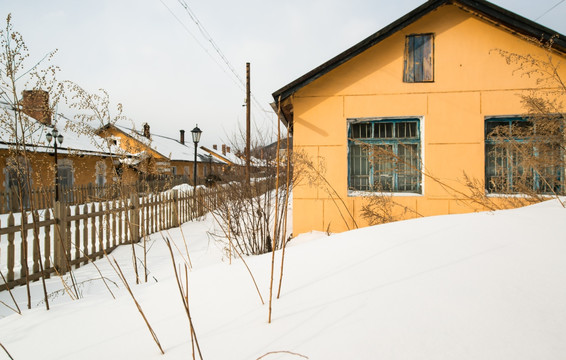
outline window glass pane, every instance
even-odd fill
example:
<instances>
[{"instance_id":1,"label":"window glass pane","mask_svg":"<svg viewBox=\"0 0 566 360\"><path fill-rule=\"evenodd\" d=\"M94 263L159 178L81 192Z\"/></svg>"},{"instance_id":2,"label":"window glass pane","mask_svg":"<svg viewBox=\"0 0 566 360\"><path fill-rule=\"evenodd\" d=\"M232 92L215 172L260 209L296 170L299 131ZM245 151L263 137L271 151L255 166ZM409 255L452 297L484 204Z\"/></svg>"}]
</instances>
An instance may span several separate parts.
<instances>
[{"instance_id":1,"label":"window glass pane","mask_svg":"<svg viewBox=\"0 0 566 360\"><path fill-rule=\"evenodd\" d=\"M373 167L374 182L373 186L376 191L394 191L394 181L393 174L394 176L395 157L392 145L374 145L372 148L372 153L371 160Z\"/></svg>"},{"instance_id":2,"label":"window glass pane","mask_svg":"<svg viewBox=\"0 0 566 360\"><path fill-rule=\"evenodd\" d=\"M418 136L417 131L417 123L415 122L399 122L395 124L395 130L396 138L415 138Z\"/></svg>"},{"instance_id":3,"label":"window glass pane","mask_svg":"<svg viewBox=\"0 0 566 360\"><path fill-rule=\"evenodd\" d=\"M356 139L365 138L370 138L371 136L371 124L364 123L360 123L358 124L352 124L352 138Z\"/></svg>"},{"instance_id":4,"label":"window glass pane","mask_svg":"<svg viewBox=\"0 0 566 360\"><path fill-rule=\"evenodd\" d=\"M382 122L378 122L374 123L374 138L392 138L393 136L393 125L392 123Z\"/></svg>"},{"instance_id":5,"label":"window glass pane","mask_svg":"<svg viewBox=\"0 0 566 360\"><path fill-rule=\"evenodd\" d=\"M73 183L72 170L71 166L65 165L59 165L58 167L58 171L59 185L63 187L72 187Z\"/></svg>"},{"instance_id":6,"label":"window glass pane","mask_svg":"<svg viewBox=\"0 0 566 360\"><path fill-rule=\"evenodd\" d=\"M369 190L369 164L367 156L367 152L358 144L350 144L349 156L350 178L350 188L357 190Z\"/></svg>"},{"instance_id":7,"label":"window glass pane","mask_svg":"<svg viewBox=\"0 0 566 360\"><path fill-rule=\"evenodd\" d=\"M486 123L486 134L489 136L500 136L504 134L505 134L506 137L509 132L509 122L507 121L489 121L487 122Z\"/></svg>"},{"instance_id":8,"label":"window glass pane","mask_svg":"<svg viewBox=\"0 0 566 360\"><path fill-rule=\"evenodd\" d=\"M400 144L398 147L398 161L397 165L398 187L398 191L417 191L420 183L419 179L420 172L418 148L417 144Z\"/></svg>"},{"instance_id":9,"label":"window glass pane","mask_svg":"<svg viewBox=\"0 0 566 360\"><path fill-rule=\"evenodd\" d=\"M529 137L533 135L534 135L534 126L532 122L530 121L513 121L511 124L511 136L516 137Z\"/></svg>"}]
</instances>

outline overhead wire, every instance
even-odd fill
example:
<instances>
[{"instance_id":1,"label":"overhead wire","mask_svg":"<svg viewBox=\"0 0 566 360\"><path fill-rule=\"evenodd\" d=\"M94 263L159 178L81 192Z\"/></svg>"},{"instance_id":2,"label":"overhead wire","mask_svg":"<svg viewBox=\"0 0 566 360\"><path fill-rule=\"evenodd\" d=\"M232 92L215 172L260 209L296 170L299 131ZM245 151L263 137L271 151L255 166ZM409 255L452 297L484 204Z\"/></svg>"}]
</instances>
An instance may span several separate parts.
<instances>
[{"instance_id":1,"label":"overhead wire","mask_svg":"<svg viewBox=\"0 0 566 360\"><path fill-rule=\"evenodd\" d=\"M550 12L566 0L561 0L549 9L546 11L541 15L534 20L536 21L538 20Z\"/></svg>"},{"instance_id":2,"label":"overhead wire","mask_svg":"<svg viewBox=\"0 0 566 360\"><path fill-rule=\"evenodd\" d=\"M208 50L198 39L191 31L182 21L172 10L163 0L159 0L167 9L170 13L179 23L184 29L193 39L199 46L214 62L223 72L227 74L230 79L238 86L242 89L241 84L230 77L226 70Z\"/></svg>"},{"instance_id":3,"label":"overhead wire","mask_svg":"<svg viewBox=\"0 0 566 360\"><path fill-rule=\"evenodd\" d=\"M243 90L245 89L246 83L236 70L209 33L193 11L186 2L185 0L177 0L182 7L184 8L192 22L196 25L204 39L209 42L214 50L218 55L235 78L239 82L238 86ZM266 119L270 121L266 114L269 113L273 113L273 111L267 110L263 107L251 91L251 99L258 110L260 110Z\"/></svg>"}]
</instances>

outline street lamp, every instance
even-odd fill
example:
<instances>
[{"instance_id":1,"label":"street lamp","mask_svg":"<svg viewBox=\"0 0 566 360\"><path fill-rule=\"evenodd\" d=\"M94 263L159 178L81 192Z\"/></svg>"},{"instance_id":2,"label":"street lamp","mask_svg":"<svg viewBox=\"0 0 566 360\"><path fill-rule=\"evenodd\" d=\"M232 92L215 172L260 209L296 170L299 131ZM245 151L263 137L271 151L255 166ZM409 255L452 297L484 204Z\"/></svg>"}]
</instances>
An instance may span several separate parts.
<instances>
[{"instance_id":1,"label":"street lamp","mask_svg":"<svg viewBox=\"0 0 566 360\"><path fill-rule=\"evenodd\" d=\"M194 199L195 211L196 209L196 200L197 178L197 146L201 136L202 132L198 127L198 123L195 128L191 130L193 142L194 142L194 174L193 172L194 178L194 192L193 190Z\"/></svg>"},{"instance_id":2,"label":"street lamp","mask_svg":"<svg viewBox=\"0 0 566 360\"><path fill-rule=\"evenodd\" d=\"M197 182L197 146L201 136L202 132L198 127L198 123L197 126L192 130L191 131L194 144L194 188L196 192Z\"/></svg>"},{"instance_id":3,"label":"street lamp","mask_svg":"<svg viewBox=\"0 0 566 360\"><path fill-rule=\"evenodd\" d=\"M55 127L52 131L46 134L46 139L50 145L53 139L54 152L55 170L55 202L59 201L59 187L58 166L57 153L58 145L62 144L64 138L62 134L59 134L58 130Z\"/></svg>"}]
</instances>

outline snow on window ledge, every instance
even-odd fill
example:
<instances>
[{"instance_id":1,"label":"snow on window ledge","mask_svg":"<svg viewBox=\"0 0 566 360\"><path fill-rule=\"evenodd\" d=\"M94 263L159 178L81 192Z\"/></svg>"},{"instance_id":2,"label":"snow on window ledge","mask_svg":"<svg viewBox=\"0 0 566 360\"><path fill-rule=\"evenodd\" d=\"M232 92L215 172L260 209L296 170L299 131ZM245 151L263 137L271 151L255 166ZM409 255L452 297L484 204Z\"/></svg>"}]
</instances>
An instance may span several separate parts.
<instances>
[{"instance_id":1,"label":"snow on window ledge","mask_svg":"<svg viewBox=\"0 0 566 360\"><path fill-rule=\"evenodd\" d=\"M420 193L400 192L376 192L366 191L352 190L348 190L348 197L361 197L380 196L403 197L423 197L424 195Z\"/></svg>"}]
</instances>

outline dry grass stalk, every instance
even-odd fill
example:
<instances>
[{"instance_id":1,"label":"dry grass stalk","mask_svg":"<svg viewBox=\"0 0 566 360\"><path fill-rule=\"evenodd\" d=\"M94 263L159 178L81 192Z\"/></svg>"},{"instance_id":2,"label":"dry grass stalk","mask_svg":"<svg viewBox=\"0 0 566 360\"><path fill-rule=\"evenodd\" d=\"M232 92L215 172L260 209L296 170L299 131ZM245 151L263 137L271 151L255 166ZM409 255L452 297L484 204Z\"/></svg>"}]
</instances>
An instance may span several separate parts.
<instances>
[{"instance_id":1,"label":"dry grass stalk","mask_svg":"<svg viewBox=\"0 0 566 360\"><path fill-rule=\"evenodd\" d=\"M95 268L100 276L100 278L103 282L105 286L110 293L114 300L115 299L116 299L113 293L108 285L106 281L106 279L102 274L99 268L93 260L86 254L84 252L82 249L78 248L78 249L82 255L86 257L88 262L90 262Z\"/></svg>"},{"instance_id":2,"label":"dry grass stalk","mask_svg":"<svg viewBox=\"0 0 566 360\"><path fill-rule=\"evenodd\" d=\"M56 274L59 278L63 286L63 288L67 294L68 294L71 299L72 300L76 300L78 299L78 295L73 294L73 290L69 286L63 276L58 270L57 267L55 267L53 268ZM51 258L51 263L53 263L53 261Z\"/></svg>"},{"instance_id":3,"label":"dry grass stalk","mask_svg":"<svg viewBox=\"0 0 566 360\"><path fill-rule=\"evenodd\" d=\"M17 311L13 309L9 306L3 303L4 305L21 315L21 310L18 305L13 295L9 286L6 287L6 288L13 302L17 309ZM4 276L0 270L0 275L2 278L4 283L7 284L7 282Z\"/></svg>"},{"instance_id":4,"label":"dry grass stalk","mask_svg":"<svg viewBox=\"0 0 566 360\"><path fill-rule=\"evenodd\" d=\"M284 262L286 246L287 242L286 237L288 210L287 208L288 204L291 178L290 173L290 152L289 135L290 137L289 125L287 125L286 150L286 170L287 174L286 183L285 199L284 204L283 231L283 235L282 237L283 241L281 258L281 262L280 275L277 296L277 300L280 296L284 267Z\"/></svg>"},{"instance_id":5,"label":"dry grass stalk","mask_svg":"<svg viewBox=\"0 0 566 360\"><path fill-rule=\"evenodd\" d=\"M175 260L170 240L167 238L163 238L168 247L170 254L172 263L179 292L181 296L184 308L189 321L191 336L192 343L196 346L200 359L203 360L202 355L198 341L196 335L190 312L188 297L188 275L186 275L186 287L184 291L175 264ZM193 359L195 358L194 347L193 349ZM186 266L185 264L185 269L187 269Z\"/></svg>"},{"instance_id":6,"label":"dry grass stalk","mask_svg":"<svg viewBox=\"0 0 566 360\"><path fill-rule=\"evenodd\" d=\"M11 360L15 360L14 359L2 343L0 341L0 346L8 356Z\"/></svg>"},{"instance_id":7,"label":"dry grass stalk","mask_svg":"<svg viewBox=\"0 0 566 360\"><path fill-rule=\"evenodd\" d=\"M190 256L186 239L184 233L182 229L182 226L179 226L179 230L180 230L185 248L187 258L189 266L189 269L192 269L192 264ZM180 225L180 220L179 223Z\"/></svg>"},{"instance_id":8,"label":"dry grass stalk","mask_svg":"<svg viewBox=\"0 0 566 360\"><path fill-rule=\"evenodd\" d=\"M271 323L272 313L272 300L274 272L275 256L275 252L276 246L275 242L278 236L277 231L278 213L279 199L278 195L279 187L279 170L280 158L279 154L280 150L280 121L277 121L278 126L276 156L276 185L275 192L276 190L275 201L275 220L273 232L273 241L271 261L270 287L269 294L270 294L269 301L268 319L268 323Z\"/></svg>"},{"instance_id":9,"label":"dry grass stalk","mask_svg":"<svg viewBox=\"0 0 566 360\"><path fill-rule=\"evenodd\" d=\"M282 351L275 351L269 352L263 355L256 359L257 360L259 360L266 357L270 355L277 354L282 354L280 353L288 354L299 357L307 359L309 359L307 356L289 351L284 351L284 350Z\"/></svg>"},{"instance_id":10,"label":"dry grass stalk","mask_svg":"<svg viewBox=\"0 0 566 360\"><path fill-rule=\"evenodd\" d=\"M12 311L19 314L20 316L21 314L21 309L20 311L19 307L16 309L15 309L9 305L4 302L5 301L0 301L0 304L4 305L6 307Z\"/></svg>"},{"instance_id":11,"label":"dry grass stalk","mask_svg":"<svg viewBox=\"0 0 566 360\"><path fill-rule=\"evenodd\" d=\"M42 287L44 294L44 299L46 306L46 310L50 310L45 279L47 275L44 268L42 260L39 260L39 269L42 275L41 278L42 283ZM35 211L32 212L32 217L34 226L33 229L34 239L39 239L39 217L36 209ZM42 259L42 255L41 250L39 245L36 248L37 253L36 254L37 258Z\"/></svg>"},{"instance_id":12,"label":"dry grass stalk","mask_svg":"<svg viewBox=\"0 0 566 360\"><path fill-rule=\"evenodd\" d=\"M263 306L264 302L264 301L256 281L254 276L246 262L243 257L241 253L234 247L233 249L242 261L246 268L253 282L259 297L262 304ZM214 213L210 212L210 213L217 222L219 221ZM229 236L226 232L224 233L226 237L230 237ZM222 231L227 231L223 229L222 229Z\"/></svg>"},{"instance_id":13,"label":"dry grass stalk","mask_svg":"<svg viewBox=\"0 0 566 360\"><path fill-rule=\"evenodd\" d=\"M8 146L7 171L15 175L18 201L22 216L21 230L24 262L22 265L25 276L28 308L31 308L31 294L29 284L28 253L27 241L25 238L24 221L27 217L24 205L24 189L31 189L31 162L28 147L34 147L30 135L37 130L37 124L24 115L22 110L23 100L19 99L20 93L19 84L35 89L47 88L52 94L52 100L55 105L62 95L55 76L59 70L57 66L44 64L51 60L56 51L49 53L38 62L30 68L26 69L29 64L24 61L30 54L21 34L13 29L10 13L6 18L6 26L0 30L0 40L2 51L0 51L0 82L2 86L2 99L6 106L0 112L0 128L9 139ZM30 210L32 215L34 240L39 232L37 219L33 201L30 201ZM45 303L48 311L49 305L45 283L45 274L40 262L41 275ZM40 111L51 113L50 105Z\"/></svg>"},{"instance_id":14,"label":"dry grass stalk","mask_svg":"<svg viewBox=\"0 0 566 360\"><path fill-rule=\"evenodd\" d=\"M64 255L63 257L65 261L66 267L68 270L74 292L74 296L71 295L71 290L68 286L63 278L63 274L59 272L56 266L54 268L55 272L62 282L70 297L75 300L80 298L78 290L76 284L76 282L70 261L67 255L70 254L70 248L68 252L65 245L65 241L61 235L61 231L58 225L54 227L58 235L56 238L60 239L60 244ZM68 211L64 207L62 211ZM53 258L51 262L53 265Z\"/></svg>"},{"instance_id":15,"label":"dry grass stalk","mask_svg":"<svg viewBox=\"0 0 566 360\"><path fill-rule=\"evenodd\" d=\"M316 158L318 164L315 164L307 154L294 151L293 154L293 162L297 170L294 172L300 174L295 180L293 178L294 186L305 179L310 186L318 187L327 193L335 206L343 222L349 231L352 229L347 219L352 222L354 229L359 228L354 216L343 199L325 176L326 168L324 160L321 156Z\"/></svg>"},{"instance_id":16,"label":"dry grass stalk","mask_svg":"<svg viewBox=\"0 0 566 360\"><path fill-rule=\"evenodd\" d=\"M411 208L393 200L393 194L382 191L376 191L374 195L369 196L364 199L365 201L361 209L361 216L371 225L376 225L401 220L407 213L411 213L416 216L423 217L423 215Z\"/></svg>"},{"instance_id":17,"label":"dry grass stalk","mask_svg":"<svg viewBox=\"0 0 566 360\"><path fill-rule=\"evenodd\" d=\"M148 321L140 305L136 299L123 273L117 261L113 259L114 262L118 271L117 273L130 295L135 304L145 323L154 341L158 347L161 353L164 354L164 352L158 339L157 336Z\"/></svg>"},{"instance_id":18,"label":"dry grass stalk","mask_svg":"<svg viewBox=\"0 0 566 360\"><path fill-rule=\"evenodd\" d=\"M185 259L183 254L175 242L173 242L173 246L174 246L181 257L185 265L189 267L189 269L191 268L190 263L190 259ZM172 237L168 230L164 230L167 234L169 238L173 238ZM165 242L165 238L162 232L160 232L161 236ZM188 256L188 249L185 241L185 248ZM183 239L184 241L184 236Z\"/></svg>"}]
</instances>

